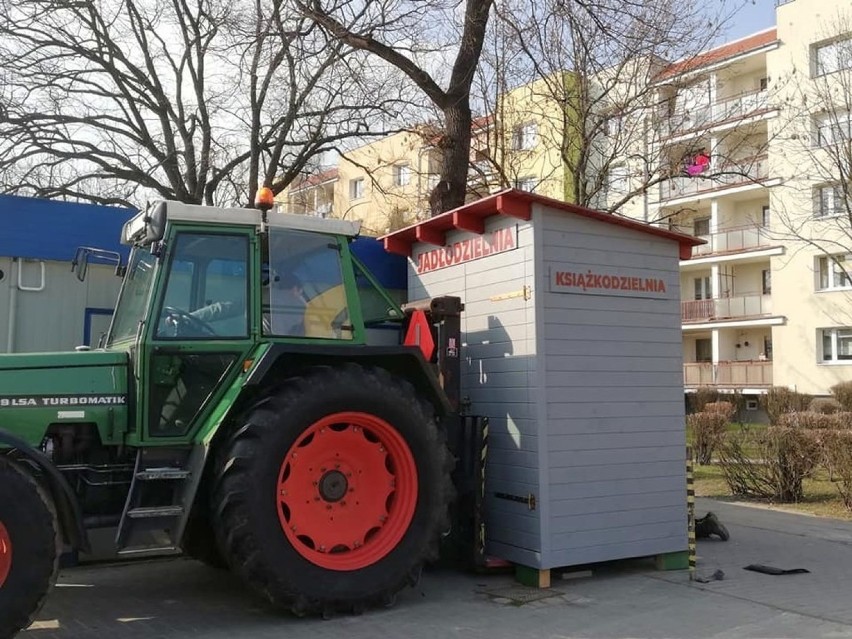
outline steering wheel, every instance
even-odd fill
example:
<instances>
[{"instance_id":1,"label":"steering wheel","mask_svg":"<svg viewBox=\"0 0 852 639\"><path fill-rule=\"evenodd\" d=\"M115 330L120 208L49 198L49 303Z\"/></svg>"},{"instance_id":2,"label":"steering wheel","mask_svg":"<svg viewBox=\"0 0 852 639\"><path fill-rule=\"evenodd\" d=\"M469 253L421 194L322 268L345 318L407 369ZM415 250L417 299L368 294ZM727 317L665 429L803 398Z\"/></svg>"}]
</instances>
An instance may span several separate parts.
<instances>
[{"instance_id":1,"label":"steering wheel","mask_svg":"<svg viewBox=\"0 0 852 639\"><path fill-rule=\"evenodd\" d=\"M185 311L172 306L165 306L163 309L163 318L168 326L170 323L174 328L174 337L187 336L206 336L215 337L217 334L214 328L205 322ZM189 330L185 333L181 328L185 327Z\"/></svg>"}]
</instances>

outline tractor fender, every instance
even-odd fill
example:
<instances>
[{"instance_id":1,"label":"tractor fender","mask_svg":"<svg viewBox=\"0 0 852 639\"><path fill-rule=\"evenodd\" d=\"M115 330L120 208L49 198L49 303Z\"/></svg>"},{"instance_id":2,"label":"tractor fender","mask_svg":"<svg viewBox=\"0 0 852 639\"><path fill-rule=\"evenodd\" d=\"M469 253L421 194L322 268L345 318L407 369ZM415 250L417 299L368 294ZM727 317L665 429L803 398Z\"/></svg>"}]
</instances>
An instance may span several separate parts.
<instances>
[{"instance_id":1,"label":"tractor fender","mask_svg":"<svg viewBox=\"0 0 852 639\"><path fill-rule=\"evenodd\" d=\"M440 416L451 415L454 411L431 365L427 362L419 348L415 346L358 346L311 344L272 344L255 365L245 382L245 386L261 386L270 378L280 378L293 369L315 365L332 365L349 362L380 367L407 380L431 403Z\"/></svg>"},{"instance_id":2,"label":"tractor fender","mask_svg":"<svg viewBox=\"0 0 852 639\"><path fill-rule=\"evenodd\" d=\"M80 505L74 492L66 479L47 456L39 450L32 447L25 441L5 431L0 428L0 448L7 447L15 451L20 457L34 465L41 471L44 482L53 500L64 541L75 550L89 551L90 547L87 533L83 524L83 519Z\"/></svg>"}]
</instances>

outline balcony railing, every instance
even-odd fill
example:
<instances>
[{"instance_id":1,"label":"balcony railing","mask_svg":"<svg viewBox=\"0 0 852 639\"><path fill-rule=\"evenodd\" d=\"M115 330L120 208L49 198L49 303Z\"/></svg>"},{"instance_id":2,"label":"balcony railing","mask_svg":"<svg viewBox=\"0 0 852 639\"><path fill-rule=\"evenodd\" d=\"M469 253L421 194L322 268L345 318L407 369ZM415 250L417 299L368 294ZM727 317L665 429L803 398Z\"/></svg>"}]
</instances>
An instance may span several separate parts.
<instances>
[{"instance_id":1,"label":"balcony railing","mask_svg":"<svg viewBox=\"0 0 852 639\"><path fill-rule=\"evenodd\" d=\"M773 385L772 361L752 361L720 362L715 364L708 362L684 363L684 385L691 388L705 386L744 387L768 387Z\"/></svg>"},{"instance_id":2,"label":"balcony railing","mask_svg":"<svg viewBox=\"0 0 852 639\"><path fill-rule=\"evenodd\" d=\"M665 119L664 124L664 132L668 135L673 135L724 123L736 119L740 119L769 109L769 94L766 89L741 94L712 103L703 105L679 112Z\"/></svg>"},{"instance_id":3,"label":"balcony railing","mask_svg":"<svg viewBox=\"0 0 852 639\"><path fill-rule=\"evenodd\" d=\"M704 236L698 236L708 242L706 244L693 247L692 253L693 257L730 253L768 247L773 245L768 235L767 230L761 227L750 225L750 226L726 229Z\"/></svg>"},{"instance_id":4,"label":"balcony railing","mask_svg":"<svg viewBox=\"0 0 852 639\"><path fill-rule=\"evenodd\" d=\"M746 158L721 166L711 166L707 172L714 177L674 177L661 183L660 196L661 201L670 200L743 185L758 183L768 178L768 165L767 156L760 156L752 158Z\"/></svg>"},{"instance_id":5,"label":"balcony railing","mask_svg":"<svg viewBox=\"0 0 852 639\"><path fill-rule=\"evenodd\" d=\"M332 216L333 212L333 207L332 203L326 203L307 209L305 215L311 216L325 218Z\"/></svg>"},{"instance_id":6,"label":"balcony railing","mask_svg":"<svg viewBox=\"0 0 852 639\"><path fill-rule=\"evenodd\" d=\"M771 314L771 296L757 293L753 294L712 299L683 301L681 305L682 309L682 323L714 321L741 318L763 317Z\"/></svg>"}]
</instances>

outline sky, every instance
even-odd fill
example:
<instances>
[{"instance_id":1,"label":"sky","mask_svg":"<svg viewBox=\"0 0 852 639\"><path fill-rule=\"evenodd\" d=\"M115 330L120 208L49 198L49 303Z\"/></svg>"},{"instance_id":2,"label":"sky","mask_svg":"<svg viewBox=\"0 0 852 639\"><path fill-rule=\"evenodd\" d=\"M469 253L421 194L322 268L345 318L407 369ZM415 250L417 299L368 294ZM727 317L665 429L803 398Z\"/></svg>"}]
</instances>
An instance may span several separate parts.
<instances>
[{"instance_id":1,"label":"sky","mask_svg":"<svg viewBox=\"0 0 852 639\"><path fill-rule=\"evenodd\" d=\"M745 4L734 17L724 39L728 41L740 38L775 25L775 0L742 0Z\"/></svg>"}]
</instances>

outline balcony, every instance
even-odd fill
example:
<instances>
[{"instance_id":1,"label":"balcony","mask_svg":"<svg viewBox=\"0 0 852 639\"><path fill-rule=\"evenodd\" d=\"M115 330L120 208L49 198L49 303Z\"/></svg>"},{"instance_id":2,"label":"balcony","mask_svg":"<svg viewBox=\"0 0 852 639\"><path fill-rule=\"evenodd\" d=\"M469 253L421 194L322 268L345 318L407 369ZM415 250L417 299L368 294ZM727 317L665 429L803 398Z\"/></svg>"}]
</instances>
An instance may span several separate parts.
<instances>
[{"instance_id":1,"label":"balcony","mask_svg":"<svg viewBox=\"0 0 852 639\"><path fill-rule=\"evenodd\" d=\"M766 229L753 225L729 228L709 235L698 236L702 239L706 240L707 244L693 247L692 252L693 258L761 249L773 246Z\"/></svg>"},{"instance_id":2,"label":"balcony","mask_svg":"<svg viewBox=\"0 0 852 639\"><path fill-rule=\"evenodd\" d=\"M706 362L684 363L684 383L687 388L693 388L705 386L720 386L733 388L756 387L769 387L773 385L772 361L749 360L751 361L742 361L720 362L716 364Z\"/></svg>"},{"instance_id":3,"label":"balcony","mask_svg":"<svg viewBox=\"0 0 852 639\"><path fill-rule=\"evenodd\" d=\"M757 293L745 295L712 299L683 301L681 305L682 311L682 323L695 323L735 319L758 318L767 316L771 314L771 296Z\"/></svg>"},{"instance_id":4,"label":"balcony","mask_svg":"<svg viewBox=\"0 0 852 639\"><path fill-rule=\"evenodd\" d=\"M663 135L672 136L723 124L766 112L771 109L768 91L764 89L738 95L709 104L699 106L686 111L680 112L666 118L663 123Z\"/></svg>"},{"instance_id":5,"label":"balcony","mask_svg":"<svg viewBox=\"0 0 852 639\"><path fill-rule=\"evenodd\" d=\"M759 184L768 178L768 163L767 156L760 156L752 158L746 158L718 167L712 167L708 170L714 177L697 177L682 176L674 177L660 184L660 201L672 200L692 196L696 196L725 189L752 184Z\"/></svg>"},{"instance_id":6,"label":"balcony","mask_svg":"<svg viewBox=\"0 0 852 639\"><path fill-rule=\"evenodd\" d=\"M311 216L325 218L331 217L333 214L333 203L326 203L324 204L320 204L313 208L307 210L305 214Z\"/></svg>"}]
</instances>

